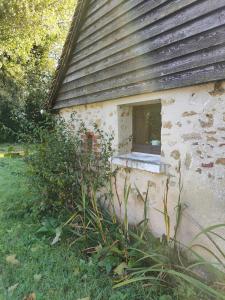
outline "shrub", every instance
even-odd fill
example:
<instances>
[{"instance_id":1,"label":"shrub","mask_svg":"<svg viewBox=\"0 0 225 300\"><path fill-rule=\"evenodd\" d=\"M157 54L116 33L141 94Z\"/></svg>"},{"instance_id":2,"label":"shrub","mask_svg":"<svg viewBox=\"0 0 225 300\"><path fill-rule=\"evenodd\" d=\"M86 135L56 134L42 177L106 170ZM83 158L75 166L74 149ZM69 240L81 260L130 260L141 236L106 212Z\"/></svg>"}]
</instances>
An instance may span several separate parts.
<instances>
[{"instance_id":1,"label":"shrub","mask_svg":"<svg viewBox=\"0 0 225 300\"><path fill-rule=\"evenodd\" d=\"M46 208L55 209L66 207L73 211L79 209L84 192L88 194L95 192L96 193L101 189L108 186L111 174L110 159L112 153L111 142L114 137L107 135L94 124L92 132L87 129L82 122L73 115L67 124L64 119L60 118L55 119L49 116L43 126L33 127L33 135L32 139L35 144L27 160L29 167L31 179L40 192L43 196L44 202Z\"/></svg>"},{"instance_id":2,"label":"shrub","mask_svg":"<svg viewBox=\"0 0 225 300\"><path fill-rule=\"evenodd\" d=\"M12 102L7 101L6 102L0 94L0 143L9 142L14 142L16 139L15 130L18 126L18 124L12 117L12 112L14 108L14 106Z\"/></svg>"}]
</instances>

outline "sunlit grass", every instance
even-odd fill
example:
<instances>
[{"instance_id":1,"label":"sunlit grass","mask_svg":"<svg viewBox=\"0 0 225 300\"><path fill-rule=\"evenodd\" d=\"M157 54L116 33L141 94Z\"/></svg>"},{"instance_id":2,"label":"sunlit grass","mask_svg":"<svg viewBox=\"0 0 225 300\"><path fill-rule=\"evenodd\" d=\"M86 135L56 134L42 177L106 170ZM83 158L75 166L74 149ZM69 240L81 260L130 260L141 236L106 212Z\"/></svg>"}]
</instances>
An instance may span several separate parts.
<instances>
[{"instance_id":1,"label":"sunlit grass","mask_svg":"<svg viewBox=\"0 0 225 300\"><path fill-rule=\"evenodd\" d=\"M15 157L24 156L24 152L23 145L19 144L12 144L14 145L6 144L0 144L0 158L9 157Z\"/></svg>"}]
</instances>

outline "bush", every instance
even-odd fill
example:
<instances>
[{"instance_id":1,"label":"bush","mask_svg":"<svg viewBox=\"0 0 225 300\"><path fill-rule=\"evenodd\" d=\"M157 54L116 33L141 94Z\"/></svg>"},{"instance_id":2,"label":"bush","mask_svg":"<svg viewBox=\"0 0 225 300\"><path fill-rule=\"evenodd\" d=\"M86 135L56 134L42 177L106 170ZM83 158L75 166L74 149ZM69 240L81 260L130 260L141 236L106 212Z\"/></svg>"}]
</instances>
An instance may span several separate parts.
<instances>
[{"instance_id":1,"label":"bush","mask_svg":"<svg viewBox=\"0 0 225 300\"><path fill-rule=\"evenodd\" d=\"M18 129L18 124L12 117L12 112L14 108L14 105L11 103L13 102L5 101L0 95L0 143L9 142L13 142L16 140L16 136L15 133L17 127Z\"/></svg>"},{"instance_id":2,"label":"bush","mask_svg":"<svg viewBox=\"0 0 225 300\"><path fill-rule=\"evenodd\" d=\"M17 82L12 82L12 79L5 77L0 74L0 143L7 142L16 142L18 139L18 134L22 132L26 134L28 133L33 134L29 130L32 126L32 124L41 125L45 120L45 116L41 114L41 110L47 106L45 99L47 98L48 90L51 78L50 76L45 76L42 74L33 74L31 71L27 77L29 77L29 82L26 83L26 87L22 85ZM5 84L1 84L1 80L3 81L4 77Z\"/></svg>"},{"instance_id":3,"label":"bush","mask_svg":"<svg viewBox=\"0 0 225 300\"><path fill-rule=\"evenodd\" d=\"M45 205L46 208L55 209L66 207L74 211L79 208L84 190L87 194L96 193L101 189L108 186L111 174L110 159L112 153L112 149L111 145L112 137L105 134L94 124L92 133L87 129L81 121L72 116L68 125L62 118L55 119L47 115L46 120L43 126L33 127L33 140L28 140L36 144L32 150L31 154L27 159L30 169L31 178L36 186L44 197ZM73 126L76 122L76 128Z\"/></svg>"}]
</instances>

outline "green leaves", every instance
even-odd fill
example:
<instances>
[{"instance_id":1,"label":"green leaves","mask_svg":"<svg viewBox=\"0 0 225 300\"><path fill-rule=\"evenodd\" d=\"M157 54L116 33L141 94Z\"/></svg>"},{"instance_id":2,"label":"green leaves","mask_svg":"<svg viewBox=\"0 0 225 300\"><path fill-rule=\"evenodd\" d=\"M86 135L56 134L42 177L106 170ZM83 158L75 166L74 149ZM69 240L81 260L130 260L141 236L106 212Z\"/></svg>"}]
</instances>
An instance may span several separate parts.
<instances>
[{"instance_id":1,"label":"green leaves","mask_svg":"<svg viewBox=\"0 0 225 300\"><path fill-rule=\"evenodd\" d=\"M121 263L112 271L119 276L120 276L124 275L125 271L128 267L128 265L124 262Z\"/></svg>"},{"instance_id":2,"label":"green leaves","mask_svg":"<svg viewBox=\"0 0 225 300\"><path fill-rule=\"evenodd\" d=\"M116 267L120 262L120 258L117 256L109 255L107 256L98 263L99 266L105 268L106 272L109 273L113 270L112 269ZM120 271L122 270L121 267L117 270Z\"/></svg>"},{"instance_id":3,"label":"green leaves","mask_svg":"<svg viewBox=\"0 0 225 300\"><path fill-rule=\"evenodd\" d=\"M0 142L8 142L15 141L15 134L20 129L26 128L27 123L22 127L22 122L25 120L39 122L42 118L39 111L44 108L47 97L49 86L68 31L71 18L75 8L75 4L74 0L64 0L60 1L48 0L0 0L0 30L1 34L0 41L0 132Z\"/></svg>"},{"instance_id":4,"label":"green leaves","mask_svg":"<svg viewBox=\"0 0 225 300\"><path fill-rule=\"evenodd\" d=\"M63 41L67 32L71 16L74 10L74 1L70 0L57 1L51 0L21 0L19 1L15 0L7 1L3 0L1 3L0 16L1 46L0 57L2 54L2 59L4 64L11 61L19 65L29 62L30 63L31 54L34 54L34 45L38 45L43 47L47 47L47 60L49 60L48 55L50 50L56 51L59 56L58 45L62 48ZM49 63L47 67L51 67Z\"/></svg>"}]
</instances>

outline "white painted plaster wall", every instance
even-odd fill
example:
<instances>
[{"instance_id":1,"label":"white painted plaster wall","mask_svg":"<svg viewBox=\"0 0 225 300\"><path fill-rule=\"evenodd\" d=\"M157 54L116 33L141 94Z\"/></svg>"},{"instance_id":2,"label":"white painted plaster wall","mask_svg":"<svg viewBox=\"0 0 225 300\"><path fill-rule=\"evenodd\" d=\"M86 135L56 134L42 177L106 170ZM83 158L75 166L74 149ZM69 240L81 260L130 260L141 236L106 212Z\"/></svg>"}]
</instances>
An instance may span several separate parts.
<instances>
[{"instance_id":1,"label":"white painted plaster wall","mask_svg":"<svg viewBox=\"0 0 225 300\"><path fill-rule=\"evenodd\" d=\"M225 90L225 83L216 89L214 83L135 96L93 104L82 105L60 110L62 116L69 118L71 112L75 111L91 130L94 121L105 131L115 134L114 144L115 152L123 154L131 150L132 118L132 105L150 103L161 99L162 106L162 161L169 165L168 174L156 174L135 169L120 167L117 177L117 182L116 186L119 197L123 199L123 190L125 179L131 184L132 188L129 200L129 222L136 223L143 219L143 202L138 195L135 184L144 195L150 185L148 212L151 230L157 235L161 235L166 231L163 216L159 211L163 209L163 195L165 190L166 178L170 177L168 198L169 204L169 213L171 220L171 234L172 236L176 217L176 209L179 192L179 162L181 162L181 179L183 187L181 195L182 202L185 207L179 232L179 238L183 243L188 244L196 233L200 230L199 226L206 227L214 224L225 223ZM123 217L123 212L118 209L118 213ZM221 230L221 234L225 235L225 231ZM205 239L200 242L209 243Z\"/></svg>"}]
</instances>

